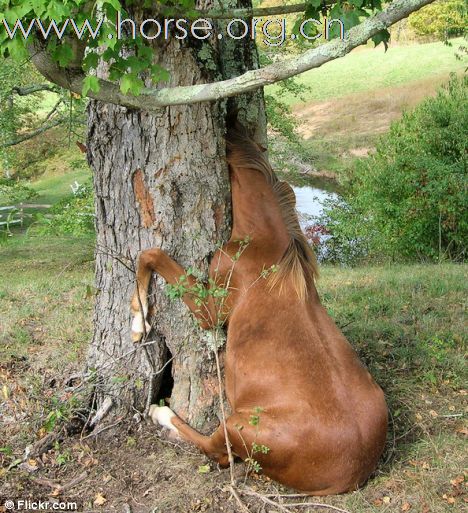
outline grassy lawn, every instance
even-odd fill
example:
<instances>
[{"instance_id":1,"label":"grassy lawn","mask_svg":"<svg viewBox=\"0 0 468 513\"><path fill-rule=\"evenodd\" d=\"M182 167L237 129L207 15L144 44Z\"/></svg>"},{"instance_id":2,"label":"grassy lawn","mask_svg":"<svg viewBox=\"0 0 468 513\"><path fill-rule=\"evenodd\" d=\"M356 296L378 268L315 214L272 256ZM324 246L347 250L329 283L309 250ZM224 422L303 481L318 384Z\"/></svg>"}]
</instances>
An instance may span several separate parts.
<instances>
[{"instance_id":1,"label":"grassy lawn","mask_svg":"<svg viewBox=\"0 0 468 513\"><path fill-rule=\"evenodd\" d=\"M25 216L23 225L10 225L10 231L15 234L21 233L37 220L37 215L48 215L49 210L41 207L46 204L52 206L72 194L72 185L76 182L83 185L93 176L83 156L75 146L64 147L56 147L52 154L43 158L40 163L41 173L37 179L33 179L27 182L27 186L38 194L34 197L23 202L33 206L25 208ZM0 199L0 206L13 205L12 200L4 197ZM0 242L5 239L7 231L5 226L0 228ZM34 205L38 205L37 209Z\"/></svg>"},{"instance_id":2,"label":"grassy lawn","mask_svg":"<svg viewBox=\"0 0 468 513\"><path fill-rule=\"evenodd\" d=\"M84 299L93 281L92 277L94 238L88 237L81 238L29 237L16 236L0 247L0 266L2 270L2 281L0 287L0 315L2 319L0 334L0 364L9 361L28 360L36 371L61 367L64 362L69 363L77 360L82 354L89 339L92 301Z\"/></svg>"},{"instance_id":3,"label":"grassy lawn","mask_svg":"<svg viewBox=\"0 0 468 513\"><path fill-rule=\"evenodd\" d=\"M464 453L466 430L463 415L466 410L466 374L463 358L466 340L464 323L467 267L453 264L433 265L396 265L350 269L324 266L318 288L325 305L385 391L392 416L386 453L377 473L361 491L342 496L325 498L325 502L355 513L406 511L439 513L457 510L462 504ZM0 315L2 319L0 350L0 378L7 391L6 411L24 420L3 431L9 438L0 441L0 446L8 445L12 456L4 459L2 474L8 482L30 487L29 477L19 470L5 470L12 458L20 456L25 445L36 438L50 409L54 407L52 381L58 382L80 369L91 334L92 314L92 238L52 238L16 239L0 248L0 262L3 277L0 289ZM81 490L83 500L92 501L97 489L108 498L109 506L118 499L122 489L114 490L120 474L135 462L135 472L144 464L143 491L152 486L165 496L169 511L184 511L173 501L203 499L220 493L220 483L228 479L227 471L199 474L196 469L206 461L203 456L177 452L158 441L153 428L124 435L116 450L109 450L102 443L92 447L72 440L50 452L42 472L57 472L60 479L69 479L83 470L83 454L93 454L100 464L85 469L97 478ZM272 484L257 478L254 484L267 491ZM163 480L151 478L162 466L167 477ZM102 475L111 468L115 479L102 481ZM150 492L144 500L148 508L162 503L152 502ZM56 463L64 453L68 459L66 465ZM157 448L158 461L148 455ZM142 449L149 436L153 446ZM168 486L174 495L167 496Z\"/></svg>"},{"instance_id":4,"label":"grassy lawn","mask_svg":"<svg viewBox=\"0 0 468 513\"><path fill-rule=\"evenodd\" d=\"M81 184L90 178L91 176L89 169L79 168L69 170L64 174L47 173L38 180L31 183L31 188L35 190L38 194L37 197L30 201L30 203L46 204L54 204L72 193L71 185L77 182Z\"/></svg>"},{"instance_id":5,"label":"grassy lawn","mask_svg":"<svg viewBox=\"0 0 468 513\"><path fill-rule=\"evenodd\" d=\"M36 180L31 181L30 187L36 191L39 195L30 203L54 204L72 193L71 185L76 181L81 184L91 177L91 172L87 164L84 156L73 142L70 146L66 145L58 146L51 156L44 160L42 167L44 171Z\"/></svg>"},{"instance_id":6,"label":"grassy lawn","mask_svg":"<svg viewBox=\"0 0 468 513\"><path fill-rule=\"evenodd\" d=\"M311 89L304 93L305 102L338 98L353 93L376 90L381 88L397 86L441 74L464 69L467 65L455 58L455 51L462 42L461 38L452 41L453 46L447 46L443 42L403 45L390 45L386 53L382 44L375 48L367 47L360 47L344 57L325 64L319 68L307 72L297 77L297 82ZM290 106L303 101L295 95L286 95L285 100ZM277 91L277 85L267 86L266 91Z\"/></svg>"}]
</instances>

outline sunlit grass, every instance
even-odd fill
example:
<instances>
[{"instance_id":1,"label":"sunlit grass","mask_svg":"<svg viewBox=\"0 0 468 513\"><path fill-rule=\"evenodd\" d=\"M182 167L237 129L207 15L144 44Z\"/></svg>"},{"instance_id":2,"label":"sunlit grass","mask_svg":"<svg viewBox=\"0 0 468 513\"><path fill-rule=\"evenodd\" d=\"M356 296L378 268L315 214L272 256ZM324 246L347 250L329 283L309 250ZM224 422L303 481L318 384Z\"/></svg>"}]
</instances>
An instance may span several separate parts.
<instances>
[{"instance_id":1,"label":"sunlit grass","mask_svg":"<svg viewBox=\"0 0 468 513\"><path fill-rule=\"evenodd\" d=\"M396 86L423 79L429 76L442 74L460 70L466 68L466 63L456 59L455 52L462 42L462 39L453 39L451 47L441 42L436 42L421 44L397 45L390 45L386 53L382 44L375 48L364 47L358 48L344 57L328 63L318 68L302 74L296 78L298 83L310 87L310 90L304 93L305 101L325 100L331 98L338 98L356 92L371 91L386 87ZM284 97L285 101L291 105L303 102L297 95L288 94ZM277 86L273 85L266 88L267 92L276 92Z\"/></svg>"}]
</instances>

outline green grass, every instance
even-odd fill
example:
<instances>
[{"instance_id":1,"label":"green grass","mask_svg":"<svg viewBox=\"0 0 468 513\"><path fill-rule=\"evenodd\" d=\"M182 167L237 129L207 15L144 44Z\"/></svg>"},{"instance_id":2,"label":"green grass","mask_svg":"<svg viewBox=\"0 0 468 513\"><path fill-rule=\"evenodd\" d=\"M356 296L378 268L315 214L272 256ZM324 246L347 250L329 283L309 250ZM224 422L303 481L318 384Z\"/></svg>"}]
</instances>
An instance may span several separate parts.
<instances>
[{"instance_id":1,"label":"green grass","mask_svg":"<svg viewBox=\"0 0 468 513\"><path fill-rule=\"evenodd\" d=\"M91 176L89 169L79 168L67 170L64 174L57 174L49 175L47 174L36 181L31 183L30 187L38 193L37 197L30 201L30 203L47 204L54 204L72 193L71 185L76 181L81 184L90 178Z\"/></svg>"},{"instance_id":2,"label":"green grass","mask_svg":"<svg viewBox=\"0 0 468 513\"><path fill-rule=\"evenodd\" d=\"M394 265L386 267L367 267L348 269L324 266L318 286L323 303L384 390L391 415L390 427L385 462L379 468L377 476L362 490L332 503L347 510L359 512L399 511L408 502L412 511L446 512L461 507L460 489L450 482L463 473L465 456L465 441L462 433L466 382L468 378L465 361L466 343L466 324L467 266L451 264L435 265Z\"/></svg>"},{"instance_id":3,"label":"green grass","mask_svg":"<svg viewBox=\"0 0 468 513\"><path fill-rule=\"evenodd\" d=\"M81 184L91 177L91 172L82 153L78 149L75 145L62 147L58 146L51 156L43 161L43 166L44 172L35 180L28 185L39 194L31 203L54 204L72 193L71 186L75 181Z\"/></svg>"},{"instance_id":4,"label":"green grass","mask_svg":"<svg viewBox=\"0 0 468 513\"><path fill-rule=\"evenodd\" d=\"M441 42L405 45L400 46L390 45L387 53L381 45L375 48L359 48L344 57L328 63L318 68L305 73L297 77L297 82L311 88L304 94L306 101L316 101L342 97L352 93L367 91L394 86L423 79L432 75L438 75L464 69L467 64L455 58L455 51L461 43L463 39L456 39L452 41L453 46L448 46ZM303 101L295 95L285 95L285 101L292 106ZM277 86L273 85L266 88L267 93L277 91Z\"/></svg>"},{"instance_id":5,"label":"green grass","mask_svg":"<svg viewBox=\"0 0 468 513\"><path fill-rule=\"evenodd\" d=\"M91 172L83 156L75 146L69 147L57 147L53 153L48 157L41 161L41 167L43 171L38 178L28 182L26 185L38 194L34 197L23 202L33 206L25 208L25 216L23 226L15 225L10 225L10 232L17 235L23 232L36 222L39 216L48 215L49 210L42 208L43 204L52 206L71 195L72 191L71 186L76 182L83 184L89 180L92 176ZM6 227L0 227L0 244L7 237L7 233ZM0 206L8 205L12 205L14 202L7 198L0 202ZM37 209L33 205L38 205Z\"/></svg>"},{"instance_id":6,"label":"green grass","mask_svg":"<svg viewBox=\"0 0 468 513\"><path fill-rule=\"evenodd\" d=\"M325 305L364 359L369 362L375 375L390 386L397 375L417 386L462 386L466 375L462 354L466 341L464 298L468 289L466 282L467 266L453 264L431 265L394 265L386 267L363 267L338 271L333 267L324 267L319 285ZM390 380L388 371L393 371Z\"/></svg>"},{"instance_id":7,"label":"green grass","mask_svg":"<svg viewBox=\"0 0 468 513\"><path fill-rule=\"evenodd\" d=\"M90 336L92 300L86 297L93 283L92 272L94 239L90 237L75 238L35 237L17 236L0 247L0 267L2 271L2 279L0 287L0 314L2 321L0 332L0 363L20 359L31 359L31 365L36 366L35 355L38 346L46 346L43 356L48 366L59 368L66 361L73 361L82 355ZM44 360L40 357L39 366L45 364Z\"/></svg>"}]
</instances>

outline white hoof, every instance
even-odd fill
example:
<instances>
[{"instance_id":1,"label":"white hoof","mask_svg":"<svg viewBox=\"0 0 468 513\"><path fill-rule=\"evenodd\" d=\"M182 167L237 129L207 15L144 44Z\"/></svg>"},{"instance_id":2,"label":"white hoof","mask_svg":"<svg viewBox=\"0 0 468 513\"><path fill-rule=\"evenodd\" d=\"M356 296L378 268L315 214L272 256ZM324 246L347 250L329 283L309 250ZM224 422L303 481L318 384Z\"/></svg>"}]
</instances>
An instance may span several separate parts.
<instances>
[{"instance_id":1,"label":"white hoof","mask_svg":"<svg viewBox=\"0 0 468 513\"><path fill-rule=\"evenodd\" d=\"M176 416L170 408L166 406L161 407L154 404L150 406L149 414L152 419L153 423L158 424L178 434L177 428L172 424L171 419Z\"/></svg>"},{"instance_id":2,"label":"white hoof","mask_svg":"<svg viewBox=\"0 0 468 513\"><path fill-rule=\"evenodd\" d=\"M143 326L143 317L141 312L137 312L134 317L132 323L131 329L132 333L132 340L135 342L140 340L145 332L146 328L146 333L149 333L151 326L145 319ZM145 325L145 329L144 328Z\"/></svg>"}]
</instances>

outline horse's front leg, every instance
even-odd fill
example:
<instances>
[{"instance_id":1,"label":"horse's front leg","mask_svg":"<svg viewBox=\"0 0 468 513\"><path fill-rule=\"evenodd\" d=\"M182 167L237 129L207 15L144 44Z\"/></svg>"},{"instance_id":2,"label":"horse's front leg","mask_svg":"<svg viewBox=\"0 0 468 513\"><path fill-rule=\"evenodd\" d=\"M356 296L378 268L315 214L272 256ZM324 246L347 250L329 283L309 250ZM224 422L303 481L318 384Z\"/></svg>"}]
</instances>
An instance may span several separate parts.
<instances>
[{"instance_id":1,"label":"horse's front leg","mask_svg":"<svg viewBox=\"0 0 468 513\"><path fill-rule=\"evenodd\" d=\"M158 424L170 430L175 436L195 445L211 459L215 461L222 467L227 467L229 462L223 425L220 425L211 436L205 436L199 433L176 415L169 407L165 406L151 405L149 414L155 424Z\"/></svg>"},{"instance_id":2,"label":"horse's front leg","mask_svg":"<svg viewBox=\"0 0 468 513\"><path fill-rule=\"evenodd\" d=\"M162 249L154 248L142 252L138 258L136 276L136 286L131 303L131 311L133 316L132 327L132 341L137 342L142 338L143 334L149 331L150 327L146 320L148 312L148 292L149 284L152 272L156 272L166 280L168 284L177 284L183 276L185 278L184 284L189 291L181 297L192 312L202 328L207 329L213 328L216 323L215 307L211 295L203 300L198 300L193 289L195 285L199 286L196 279L192 276L187 274L184 268L167 255Z\"/></svg>"}]
</instances>

